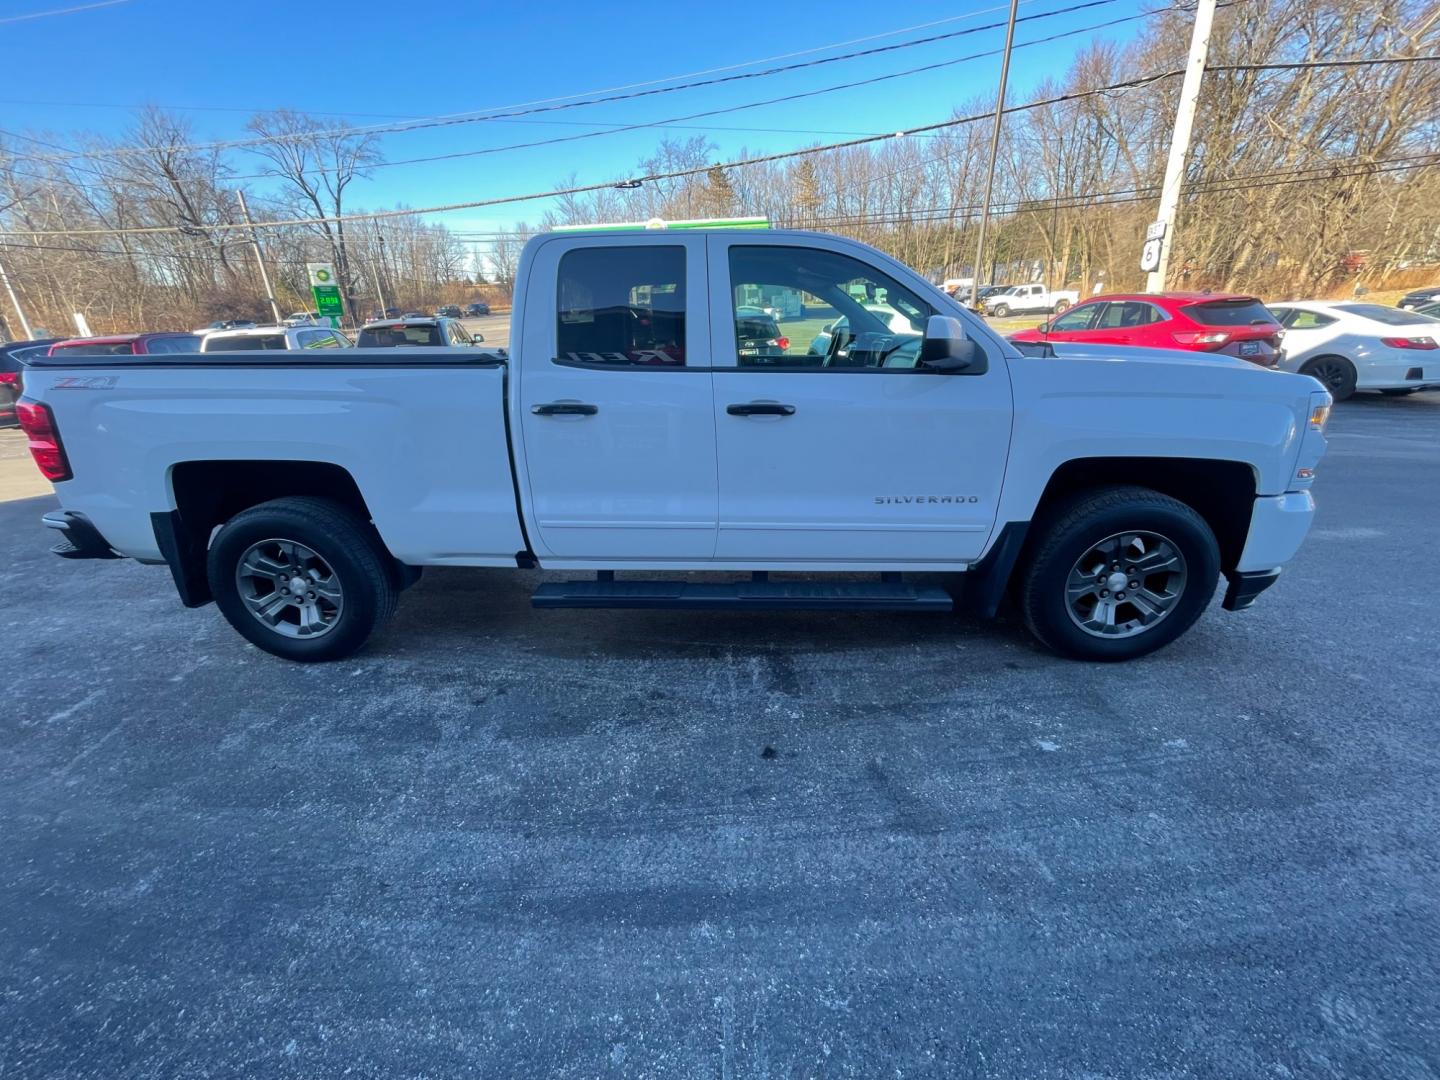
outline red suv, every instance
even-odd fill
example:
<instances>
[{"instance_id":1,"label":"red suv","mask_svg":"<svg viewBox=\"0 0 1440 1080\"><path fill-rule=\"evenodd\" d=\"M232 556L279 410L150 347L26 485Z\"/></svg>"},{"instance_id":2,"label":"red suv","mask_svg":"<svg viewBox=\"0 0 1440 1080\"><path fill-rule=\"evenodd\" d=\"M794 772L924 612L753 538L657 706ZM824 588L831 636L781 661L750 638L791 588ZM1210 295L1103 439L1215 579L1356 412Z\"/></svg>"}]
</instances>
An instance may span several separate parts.
<instances>
[{"instance_id":1,"label":"red suv","mask_svg":"<svg viewBox=\"0 0 1440 1080\"><path fill-rule=\"evenodd\" d=\"M71 339L60 341L50 347L49 355L63 354L76 355L142 355L172 353L197 353L200 348L201 335L181 332L154 332Z\"/></svg>"},{"instance_id":2,"label":"red suv","mask_svg":"<svg viewBox=\"0 0 1440 1080\"><path fill-rule=\"evenodd\" d=\"M1156 294L1113 295L1093 297L1056 316L1038 328L1009 335L1015 342L1071 342L1215 352L1237 357L1271 368L1278 362L1282 327L1257 297L1234 294L1173 292Z\"/></svg>"}]
</instances>

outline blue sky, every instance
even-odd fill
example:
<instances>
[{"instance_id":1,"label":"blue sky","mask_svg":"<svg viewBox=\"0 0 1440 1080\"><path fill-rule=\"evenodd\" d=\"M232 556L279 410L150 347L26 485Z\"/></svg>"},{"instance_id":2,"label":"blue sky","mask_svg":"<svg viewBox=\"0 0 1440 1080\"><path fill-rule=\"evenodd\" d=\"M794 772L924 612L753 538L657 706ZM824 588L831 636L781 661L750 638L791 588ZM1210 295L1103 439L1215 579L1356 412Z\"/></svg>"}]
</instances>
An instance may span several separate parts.
<instances>
[{"instance_id":1,"label":"blue sky","mask_svg":"<svg viewBox=\"0 0 1440 1080\"><path fill-rule=\"evenodd\" d=\"M132 118L123 106L185 106L197 141L243 137L249 110L285 106L365 124L490 109L720 68L945 20L937 25L777 62L795 62L1003 21L1002 0L718 4L679 0L659 4L565 3L484 6L416 0L403 5L372 0L232 3L135 0L29 20L15 17L83 4L88 0L9 0L0 7L0 39L7 76L0 92L0 128L43 133L65 144L82 130L120 134ZM651 151L663 135L708 134L724 160L746 150L768 152L941 120L972 97L993 97L1000 61L991 57L879 84L697 120L680 127L620 133L564 144L378 170L351 189L356 208L435 205L553 188L573 174L581 183L612 179ZM528 120L488 121L385 136L381 150L391 160L489 148L594 130L602 124L646 123L845 82L997 48L1004 43L1001 28L913 48L720 86L543 114ZM1143 23L1131 22L1046 45L1016 50L1011 76L1012 94L1023 94L1047 75L1061 75L1077 49L1097 38L1126 41ZM1138 0L1117 0L1104 6L1019 26L1016 42L1123 18L1139 11ZM481 229L542 213L538 203L445 214L452 228ZM1021 16L1063 9L1077 0L1024 0ZM236 154L239 172L259 172L257 159Z\"/></svg>"}]
</instances>

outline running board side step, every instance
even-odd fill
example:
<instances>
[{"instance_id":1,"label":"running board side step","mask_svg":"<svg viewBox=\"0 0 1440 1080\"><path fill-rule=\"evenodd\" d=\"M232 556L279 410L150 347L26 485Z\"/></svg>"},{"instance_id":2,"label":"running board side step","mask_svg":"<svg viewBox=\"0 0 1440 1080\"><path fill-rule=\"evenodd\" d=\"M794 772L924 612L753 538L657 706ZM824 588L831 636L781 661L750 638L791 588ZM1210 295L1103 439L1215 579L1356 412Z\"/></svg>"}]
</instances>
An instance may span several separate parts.
<instances>
[{"instance_id":1,"label":"running board side step","mask_svg":"<svg viewBox=\"0 0 1440 1080\"><path fill-rule=\"evenodd\" d=\"M757 581L722 583L713 582L588 580L542 583L533 594L532 605L536 608L659 608L725 610L951 611L954 605L950 594L939 587L917 587L897 582L829 584Z\"/></svg>"}]
</instances>

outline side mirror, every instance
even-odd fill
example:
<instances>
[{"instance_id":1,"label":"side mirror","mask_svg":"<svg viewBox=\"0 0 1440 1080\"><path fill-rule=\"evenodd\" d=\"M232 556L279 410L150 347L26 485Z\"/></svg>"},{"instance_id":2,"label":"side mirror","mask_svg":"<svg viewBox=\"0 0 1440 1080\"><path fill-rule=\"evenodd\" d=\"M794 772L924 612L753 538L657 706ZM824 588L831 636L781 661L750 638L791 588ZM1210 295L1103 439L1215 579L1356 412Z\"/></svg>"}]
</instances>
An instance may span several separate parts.
<instances>
[{"instance_id":1,"label":"side mirror","mask_svg":"<svg viewBox=\"0 0 1440 1080\"><path fill-rule=\"evenodd\" d=\"M963 371L978 374L984 372L983 355L975 343L967 337L963 326L957 318L951 316L931 315L928 320L920 347L918 359L919 366L943 373L957 373Z\"/></svg>"},{"instance_id":2,"label":"side mirror","mask_svg":"<svg viewBox=\"0 0 1440 1080\"><path fill-rule=\"evenodd\" d=\"M472 335L472 342L476 343L476 344L484 342L485 338L482 334L477 333Z\"/></svg>"},{"instance_id":3,"label":"side mirror","mask_svg":"<svg viewBox=\"0 0 1440 1080\"><path fill-rule=\"evenodd\" d=\"M833 323L826 323L821 327L821 332L828 334L833 332Z\"/></svg>"}]
</instances>

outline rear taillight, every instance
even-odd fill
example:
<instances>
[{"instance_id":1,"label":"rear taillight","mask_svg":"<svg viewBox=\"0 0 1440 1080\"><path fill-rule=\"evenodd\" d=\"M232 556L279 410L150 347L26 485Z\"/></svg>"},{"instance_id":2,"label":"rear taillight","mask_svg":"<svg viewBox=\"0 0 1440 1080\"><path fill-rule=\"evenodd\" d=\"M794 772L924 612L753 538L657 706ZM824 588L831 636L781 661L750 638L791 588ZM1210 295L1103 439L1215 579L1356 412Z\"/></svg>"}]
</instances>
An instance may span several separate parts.
<instances>
[{"instance_id":1,"label":"rear taillight","mask_svg":"<svg viewBox=\"0 0 1440 1080\"><path fill-rule=\"evenodd\" d=\"M1434 339L1430 337L1415 337L1409 338L1387 337L1380 340L1382 344L1388 347L1399 349L1424 350L1433 350L1439 347Z\"/></svg>"},{"instance_id":2,"label":"rear taillight","mask_svg":"<svg viewBox=\"0 0 1440 1080\"><path fill-rule=\"evenodd\" d=\"M16 387L20 386L20 379L19 372L0 372L0 385L6 385Z\"/></svg>"},{"instance_id":3,"label":"rear taillight","mask_svg":"<svg viewBox=\"0 0 1440 1080\"><path fill-rule=\"evenodd\" d=\"M73 475L56 427L52 411L46 404L22 400L16 404L17 419L28 439L28 447L39 469L48 480L57 483L71 479Z\"/></svg>"},{"instance_id":4,"label":"rear taillight","mask_svg":"<svg viewBox=\"0 0 1440 1080\"><path fill-rule=\"evenodd\" d=\"M788 350L790 343L788 337L781 336L772 343L783 350Z\"/></svg>"},{"instance_id":5,"label":"rear taillight","mask_svg":"<svg viewBox=\"0 0 1440 1080\"><path fill-rule=\"evenodd\" d=\"M1210 350L1217 349L1230 340L1230 333L1223 331L1207 331L1193 332L1179 331L1172 333L1173 339L1180 345Z\"/></svg>"}]
</instances>

